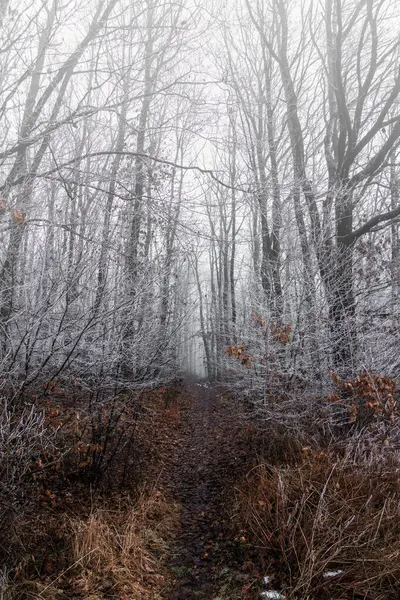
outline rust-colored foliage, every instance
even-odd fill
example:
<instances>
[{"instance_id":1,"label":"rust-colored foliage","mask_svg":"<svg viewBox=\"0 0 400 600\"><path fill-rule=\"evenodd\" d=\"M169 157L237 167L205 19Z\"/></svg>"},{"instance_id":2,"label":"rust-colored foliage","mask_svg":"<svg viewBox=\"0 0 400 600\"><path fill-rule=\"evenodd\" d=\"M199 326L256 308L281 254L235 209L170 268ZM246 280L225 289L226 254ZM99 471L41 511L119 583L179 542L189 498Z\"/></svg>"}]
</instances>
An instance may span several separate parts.
<instances>
[{"instance_id":1,"label":"rust-colored foliage","mask_svg":"<svg viewBox=\"0 0 400 600\"><path fill-rule=\"evenodd\" d=\"M241 363L242 365L248 368L251 366L253 358L248 354L246 353L242 355Z\"/></svg>"},{"instance_id":2,"label":"rust-colored foliage","mask_svg":"<svg viewBox=\"0 0 400 600\"><path fill-rule=\"evenodd\" d=\"M228 355L235 358L240 361L242 365L248 368L250 367L253 359L251 355L246 352L246 345L237 345L235 346L228 346L226 350Z\"/></svg>"},{"instance_id":3,"label":"rust-colored foliage","mask_svg":"<svg viewBox=\"0 0 400 600\"><path fill-rule=\"evenodd\" d=\"M42 390L43 396L59 397L60 398L64 397L66 395L66 391L65 390L62 386L57 379L52 379L42 386Z\"/></svg>"},{"instance_id":4,"label":"rust-colored foliage","mask_svg":"<svg viewBox=\"0 0 400 600\"><path fill-rule=\"evenodd\" d=\"M246 350L246 346L242 345L238 345L234 346L228 346L226 350L227 354L236 358L239 359L245 351Z\"/></svg>"},{"instance_id":5,"label":"rust-colored foliage","mask_svg":"<svg viewBox=\"0 0 400 600\"><path fill-rule=\"evenodd\" d=\"M382 374L376 375L371 374L365 371L352 380L343 380L339 377L331 369L330 374L338 393L328 397L328 400L332 402L345 402L349 409L349 423L365 424L373 422L381 418L392 421L398 411L398 403L396 399L396 381Z\"/></svg>"},{"instance_id":6,"label":"rust-colored foliage","mask_svg":"<svg viewBox=\"0 0 400 600\"><path fill-rule=\"evenodd\" d=\"M265 325L265 320L260 316L256 313L252 312L254 313L251 313L251 318L254 322L262 327L266 326Z\"/></svg>"},{"instance_id":7,"label":"rust-colored foliage","mask_svg":"<svg viewBox=\"0 0 400 600\"><path fill-rule=\"evenodd\" d=\"M13 217L14 223L18 224L23 223L25 219L25 215L22 211L18 210L15 210L13 213Z\"/></svg>"},{"instance_id":8,"label":"rust-colored foliage","mask_svg":"<svg viewBox=\"0 0 400 600\"><path fill-rule=\"evenodd\" d=\"M289 344L291 340L290 335L292 331L292 325L289 324L285 325L278 325L275 321L271 321L271 329L272 335L274 340L284 345Z\"/></svg>"}]
</instances>

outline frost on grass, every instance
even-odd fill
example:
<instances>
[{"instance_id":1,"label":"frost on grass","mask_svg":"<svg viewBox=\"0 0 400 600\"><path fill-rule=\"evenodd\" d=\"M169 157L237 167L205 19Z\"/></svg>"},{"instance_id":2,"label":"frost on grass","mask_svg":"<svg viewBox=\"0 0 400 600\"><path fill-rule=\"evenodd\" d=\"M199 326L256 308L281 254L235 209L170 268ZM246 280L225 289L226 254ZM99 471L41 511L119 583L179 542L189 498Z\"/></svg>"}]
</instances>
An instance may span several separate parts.
<instances>
[{"instance_id":1,"label":"frost on grass","mask_svg":"<svg viewBox=\"0 0 400 600\"><path fill-rule=\"evenodd\" d=\"M270 591L265 591L260 593L261 598L264 598L270 600L286 600L286 596L285 596L281 593L278 591L272 590Z\"/></svg>"}]
</instances>

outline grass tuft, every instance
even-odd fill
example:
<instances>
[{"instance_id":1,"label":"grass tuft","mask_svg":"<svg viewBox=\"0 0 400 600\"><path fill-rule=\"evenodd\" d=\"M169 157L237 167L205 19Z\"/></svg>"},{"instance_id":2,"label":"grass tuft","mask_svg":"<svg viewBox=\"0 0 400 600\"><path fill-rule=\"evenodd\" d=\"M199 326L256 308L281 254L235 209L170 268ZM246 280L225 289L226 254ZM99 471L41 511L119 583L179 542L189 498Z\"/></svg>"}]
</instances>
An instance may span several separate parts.
<instances>
[{"instance_id":1,"label":"grass tuft","mask_svg":"<svg viewBox=\"0 0 400 600\"><path fill-rule=\"evenodd\" d=\"M178 508L166 500L160 493L156 492L149 496L143 495L135 507L125 510L112 510L100 509L95 511L86 519L71 520L72 540L72 556L77 565L75 569L75 584L81 593L92 594L106 590L121 593L135 594L139 599L148 587L162 580L162 558L167 550L167 540L176 524Z\"/></svg>"},{"instance_id":2,"label":"grass tuft","mask_svg":"<svg viewBox=\"0 0 400 600\"><path fill-rule=\"evenodd\" d=\"M245 531L250 544L256 548L259 560L267 573L274 573L274 586L285 591L287 598L313 597L322 600L346 599L383 600L394 600L400 597L400 461L392 456L384 462L378 448L374 451L369 447L368 461L353 451L354 440L349 439L345 451L342 443L325 448L304 446L299 453L297 435L292 439L287 435L277 441L280 458L287 456L287 460L278 461L273 453L271 462L266 454L238 488L235 519L241 530ZM269 431L269 447L274 442L274 431ZM330 571L339 573L335 577L325 576ZM286 442L288 453L283 450Z\"/></svg>"}]
</instances>

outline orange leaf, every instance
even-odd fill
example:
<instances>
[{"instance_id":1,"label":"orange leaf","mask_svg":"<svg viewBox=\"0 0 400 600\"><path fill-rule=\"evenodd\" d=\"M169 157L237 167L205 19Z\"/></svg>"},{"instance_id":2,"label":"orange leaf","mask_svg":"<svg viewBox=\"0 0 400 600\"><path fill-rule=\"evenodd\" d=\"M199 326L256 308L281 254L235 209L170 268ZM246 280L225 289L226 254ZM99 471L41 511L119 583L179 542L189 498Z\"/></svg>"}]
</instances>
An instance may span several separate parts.
<instances>
[{"instance_id":1,"label":"orange leaf","mask_svg":"<svg viewBox=\"0 0 400 600\"><path fill-rule=\"evenodd\" d=\"M19 210L17 210L13 212L13 216L14 222L19 223L20 223L24 222L25 218L25 214L21 211Z\"/></svg>"}]
</instances>

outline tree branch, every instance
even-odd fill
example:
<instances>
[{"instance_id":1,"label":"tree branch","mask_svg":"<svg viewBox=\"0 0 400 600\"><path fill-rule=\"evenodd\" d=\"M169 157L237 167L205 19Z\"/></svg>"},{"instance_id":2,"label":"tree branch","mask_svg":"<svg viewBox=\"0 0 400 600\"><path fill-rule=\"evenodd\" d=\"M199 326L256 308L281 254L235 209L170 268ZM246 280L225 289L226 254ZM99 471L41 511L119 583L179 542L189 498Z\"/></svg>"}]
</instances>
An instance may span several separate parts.
<instances>
[{"instance_id":1,"label":"tree branch","mask_svg":"<svg viewBox=\"0 0 400 600\"><path fill-rule=\"evenodd\" d=\"M110 150L108 151L101 151L84 154L59 165L45 172L33 176L33 179L47 177L69 166L73 165L86 159L91 158L114 155L121 156L125 156L133 158L139 158L162 164L186 171L195 171L208 176L220 185L227 189L232 190L240 191L244 193L248 193L252 190L233 186L219 179L215 174L213 170L202 168L198 166L183 165L170 161L143 153L124 151L119 152ZM3 184L0 188L0 192L11 187L21 184L29 180L29 175L19 177L14 181Z\"/></svg>"},{"instance_id":2,"label":"tree branch","mask_svg":"<svg viewBox=\"0 0 400 600\"><path fill-rule=\"evenodd\" d=\"M351 236L354 244L361 236L369 232L376 226L386 221L390 221L400 215L400 205L398 207L390 211L375 216L370 219L363 225L353 232Z\"/></svg>"}]
</instances>

